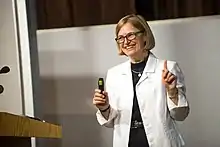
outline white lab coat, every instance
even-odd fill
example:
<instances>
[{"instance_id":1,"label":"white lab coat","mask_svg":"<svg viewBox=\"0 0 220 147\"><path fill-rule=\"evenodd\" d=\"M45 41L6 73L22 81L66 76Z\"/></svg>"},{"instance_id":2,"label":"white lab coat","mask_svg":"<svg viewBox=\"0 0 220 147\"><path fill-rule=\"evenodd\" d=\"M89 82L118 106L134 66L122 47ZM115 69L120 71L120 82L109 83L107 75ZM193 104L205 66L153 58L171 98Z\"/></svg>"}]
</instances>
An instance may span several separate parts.
<instances>
[{"instance_id":1,"label":"white lab coat","mask_svg":"<svg viewBox=\"0 0 220 147\"><path fill-rule=\"evenodd\" d=\"M162 72L164 64L164 60L157 59L151 52L143 73L139 81L136 86L136 92L139 105L147 137L150 147L180 147L184 146L184 142L182 138L180 133L176 127L175 121L182 121L188 116L189 110L188 102L185 95L185 90L184 77L177 63L173 61L167 61L168 70L177 76L177 87L179 91L178 98L179 98L178 105L176 105L169 99L167 94L165 91L165 87L162 83ZM128 147L129 135L133 101L133 93L132 74L130 68L130 61L127 61L108 70L106 80L106 90L109 96L109 102L111 106L108 120L106 120L98 110L96 114L98 122L102 125L108 127L114 127L113 138L113 147Z\"/></svg>"}]
</instances>

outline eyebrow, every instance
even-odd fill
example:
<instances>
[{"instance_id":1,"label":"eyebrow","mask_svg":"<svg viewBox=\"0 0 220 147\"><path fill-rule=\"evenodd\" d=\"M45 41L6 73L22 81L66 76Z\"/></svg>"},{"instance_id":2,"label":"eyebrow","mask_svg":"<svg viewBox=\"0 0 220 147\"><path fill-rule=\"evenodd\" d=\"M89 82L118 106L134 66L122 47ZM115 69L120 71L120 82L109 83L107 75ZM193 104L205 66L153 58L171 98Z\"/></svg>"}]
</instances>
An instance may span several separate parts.
<instances>
[{"instance_id":1,"label":"eyebrow","mask_svg":"<svg viewBox=\"0 0 220 147\"><path fill-rule=\"evenodd\" d=\"M124 36L130 33L134 33L138 31L140 30L138 30L136 31L132 31L125 34L118 35L120 34L117 35L119 36Z\"/></svg>"}]
</instances>

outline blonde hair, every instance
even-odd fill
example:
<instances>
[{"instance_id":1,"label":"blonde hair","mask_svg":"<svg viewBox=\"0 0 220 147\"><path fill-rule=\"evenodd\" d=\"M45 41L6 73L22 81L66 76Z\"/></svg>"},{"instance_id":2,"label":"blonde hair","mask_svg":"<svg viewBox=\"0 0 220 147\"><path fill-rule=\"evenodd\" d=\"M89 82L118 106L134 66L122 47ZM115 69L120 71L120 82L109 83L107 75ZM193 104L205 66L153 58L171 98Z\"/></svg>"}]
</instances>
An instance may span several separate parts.
<instances>
[{"instance_id":1,"label":"blonde hair","mask_svg":"<svg viewBox=\"0 0 220 147\"><path fill-rule=\"evenodd\" d=\"M140 15L139 15L132 14L128 15L120 19L117 24L115 32L117 38L118 33L123 26L127 23L131 23L133 26L141 31L144 31L144 35L146 36L146 44L145 48L146 50L150 50L154 48L155 46L155 39L150 28L150 27L145 19ZM116 44L118 45L119 55L125 55L124 53L121 49L119 45L120 44Z\"/></svg>"}]
</instances>

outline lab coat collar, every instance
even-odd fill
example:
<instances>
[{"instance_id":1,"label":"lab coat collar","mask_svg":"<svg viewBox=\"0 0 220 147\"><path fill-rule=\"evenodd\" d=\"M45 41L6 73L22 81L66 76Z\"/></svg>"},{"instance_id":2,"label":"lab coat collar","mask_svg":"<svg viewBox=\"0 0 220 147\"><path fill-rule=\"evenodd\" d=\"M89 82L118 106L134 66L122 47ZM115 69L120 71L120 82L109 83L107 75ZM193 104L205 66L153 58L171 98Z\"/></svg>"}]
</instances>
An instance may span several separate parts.
<instances>
[{"instance_id":1,"label":"lab coat collar","mask_svg":"<svg viewBox=\"0 0 220 147\"><path fill-rule=\"evenodd\" d=\"M154 73L156 69L156 67L157 63L156 65L157 60L156 56L152 53L150 51L149 55L148 60L144 69L143 73ZM129 60L124 63L124 67L122 69L121 67L121 72L123 75L127 75L131 73L131 67L130 60Z\"/></svg>"}]
</instances>

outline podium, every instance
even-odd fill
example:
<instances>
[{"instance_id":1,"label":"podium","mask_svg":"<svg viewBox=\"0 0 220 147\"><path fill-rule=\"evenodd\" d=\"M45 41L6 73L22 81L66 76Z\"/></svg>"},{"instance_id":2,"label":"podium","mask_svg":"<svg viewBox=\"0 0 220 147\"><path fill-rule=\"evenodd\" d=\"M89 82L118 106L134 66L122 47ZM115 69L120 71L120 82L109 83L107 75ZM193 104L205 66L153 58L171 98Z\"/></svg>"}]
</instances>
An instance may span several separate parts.
<instances>
[{"instance_id":1,"label":"podium","mask_svg":"<svg viewBox=\"0 0 220 147\"><path fill-rule=\"evenodd\" d=\"M31 147L31 137L42 138L51 138L58 139L62 137L62 128L61 126L45 122L40 120L36 120L36 119L24 116L21 116L5 112L0 112L0 138L1 146L8 147Z\"/></svg>"}]
</instances>

